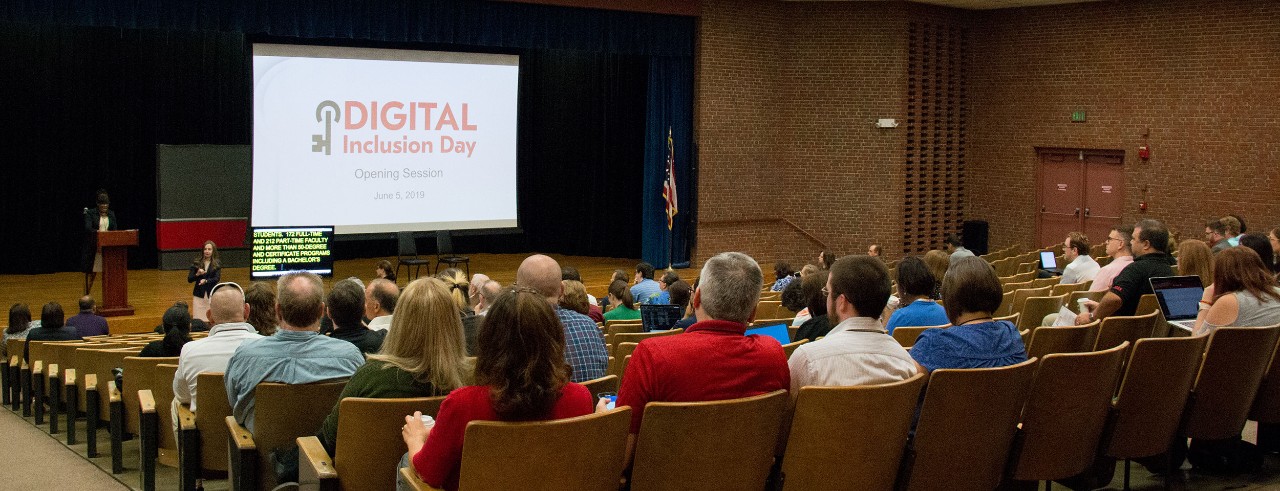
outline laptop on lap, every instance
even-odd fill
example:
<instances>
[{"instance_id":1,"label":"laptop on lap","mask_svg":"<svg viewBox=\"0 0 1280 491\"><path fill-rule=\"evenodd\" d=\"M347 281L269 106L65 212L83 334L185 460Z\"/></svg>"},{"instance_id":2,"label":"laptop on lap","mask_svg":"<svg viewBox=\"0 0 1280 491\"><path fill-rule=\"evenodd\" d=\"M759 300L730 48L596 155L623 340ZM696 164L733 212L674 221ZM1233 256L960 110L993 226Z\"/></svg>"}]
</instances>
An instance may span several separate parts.
<instances>
[{"instance_id":1,"label":"laptop on lap","mask_svg":"<svg viewBox=\"0 0 1280 491\"><path fill-rule=\"evenodd\" d=\"M1057 264L1055 254L1051 251L1040 251L1040 265L1042 270L1053 275L1057 276L1062 274L1062 269Z\"/></svg>"},{"instance_id":2,"label":"laptop on lap","mask_svg":"<svg viewBox=\"0 0 1280 491\"><path fill-rule=\"evenodd\" d=\"M1188 276L1158 277L1149 280L1163 314L1171 326L1189 333L1193 331L1204 288L1198 276Z\"/></svg>"}]
</instances>

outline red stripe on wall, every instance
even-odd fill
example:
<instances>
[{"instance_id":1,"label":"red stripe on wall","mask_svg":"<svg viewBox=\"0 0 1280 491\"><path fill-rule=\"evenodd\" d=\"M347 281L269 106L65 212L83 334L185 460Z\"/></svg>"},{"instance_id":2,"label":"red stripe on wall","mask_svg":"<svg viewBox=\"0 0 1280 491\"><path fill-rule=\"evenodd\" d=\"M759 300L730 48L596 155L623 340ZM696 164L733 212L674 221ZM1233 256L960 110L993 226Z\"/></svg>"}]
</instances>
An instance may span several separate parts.
<instances>
[{"instance_id":1,"label":"red stripe on wall","mask_svg":"<svg viewBox=\"0 0 1280 491\"><path fill-rule=\"evenodd\" d=\"M218 248L244 248L247 228L247 220L201 220L179 221L158 221L156 225L157 246L160 251L201 249L206 240L212 240Z\"/></svg>"}]
</instances>

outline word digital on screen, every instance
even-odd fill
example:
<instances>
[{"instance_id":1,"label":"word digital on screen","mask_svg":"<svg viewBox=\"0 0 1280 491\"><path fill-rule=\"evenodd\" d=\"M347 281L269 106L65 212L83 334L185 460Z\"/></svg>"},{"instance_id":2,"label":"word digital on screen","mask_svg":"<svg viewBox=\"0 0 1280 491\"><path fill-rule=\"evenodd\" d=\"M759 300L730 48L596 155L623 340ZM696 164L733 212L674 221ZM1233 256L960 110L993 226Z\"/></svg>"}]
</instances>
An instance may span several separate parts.
<instances>
[{"instance_id":1,"label":"word digital on screen","mask_svg":"<svg viewBox=\"0 0 1280 491\"><path fill-rule=\"evenodd\" d=\"M296 271L304 271L323 276L331 276L333 271L333 259L330 247L334 232L334 227L284 227L262 228L254 227L252 234L252 256L251 277L255 279L273 277Z\"/></svg>"},{"instance_id":2,"label":"word digital on screen","mask_svg":"<svg viewBox=\"0 0 1280 491\"><path fill-rule=\"evenodd\" d=\"M517 117L519 57L512 55L342 47L255 44L253 48L253 125L252 226L261 227L320 223L333 224L337 234L391 233L404 231L487 229L517 227Z\"/></svg>"}]
</instances>

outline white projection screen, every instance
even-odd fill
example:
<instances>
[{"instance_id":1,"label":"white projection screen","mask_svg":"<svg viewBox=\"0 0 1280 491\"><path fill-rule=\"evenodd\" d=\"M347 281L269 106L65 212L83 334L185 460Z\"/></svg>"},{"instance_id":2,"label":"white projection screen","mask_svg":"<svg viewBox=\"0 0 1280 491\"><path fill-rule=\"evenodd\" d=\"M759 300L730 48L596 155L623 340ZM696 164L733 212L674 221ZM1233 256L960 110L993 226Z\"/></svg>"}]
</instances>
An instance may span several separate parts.
<instances>
[{"instance_id":1,"label":"white projection screen","mask_svg":"<svg viewBox=\"0 0 1280 491\"><path fill-rule=\"evenodd\" d=\"M383 233L401 231L464 230L517 227L517 109L519 57L510 55L269 44L253 45L253 128L252 225L256 227L334 225L336 234Z\"/></svg>"}]
</instances>

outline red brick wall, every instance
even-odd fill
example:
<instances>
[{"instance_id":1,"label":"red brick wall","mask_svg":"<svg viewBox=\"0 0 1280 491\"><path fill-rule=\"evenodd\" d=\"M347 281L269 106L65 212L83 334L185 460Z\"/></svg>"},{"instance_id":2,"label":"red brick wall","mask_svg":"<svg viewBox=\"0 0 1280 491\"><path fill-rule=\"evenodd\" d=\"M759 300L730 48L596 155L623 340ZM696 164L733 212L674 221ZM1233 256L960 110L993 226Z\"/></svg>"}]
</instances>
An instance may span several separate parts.
<instances>
[{"instance_id":1,"label":"red brick wall","mask_svg":"<svg viewBox=\"0 0 1280 491\"><path fill-rule=\"evenodd\" d=\"M973 109L970 128L968 216L990 220L993 244L1031 243L1035 233L1036 146L1125 150L1126 222L1148 217L1164 220L1186 238L1199 238L1205 219L1234 212L1244 217L1251 229L1261 230L1280 225L1280 48L1280 2L1170 0L1157 2L1106 2L985 12L975 17L972 40L975 59L970 80ZM1152 158L1144 164L1137 157L1137 149L1149 127ZM1087 123L1069 123L1073 110L1087 111ZM1136 210L1145 190L1148 213Z\"/></svg>"},{"instance_id":2,"label":"red brick wall","mask_svg":"<svg viewBox=\"0 0 1280 491\"><path fill-rule=\"evenodd\" d=\"M762 261L811 261L822 242L842 253L861 252L871 242L881 243L892 258L901 254L905 141L902 131L872 128L875 118L905 118L907 26L913 21L968 26L969 50L965 218L989 220L992 249L1015 243L1031 246L1035 235L1036 146L1125 150L1126 222L1147 216L1163 219L1186 237L1198 237L1206 218L1237 212L1257 231L1280 224L1280 48L1280 2L1172 0L1156 2L1109 2L991 11L965 11L902 3L733 1L709 0L703 3L697 64L697 122L700 174L697 262L720 251L742 250ZM1153 159L1141 164L1135 152L1149 128ZM1068 121L1074 110L1085 110L1089 121L1073 124ZM1136 211L1144 189L1150 212Z\"/></svg>"}]
</instances>

